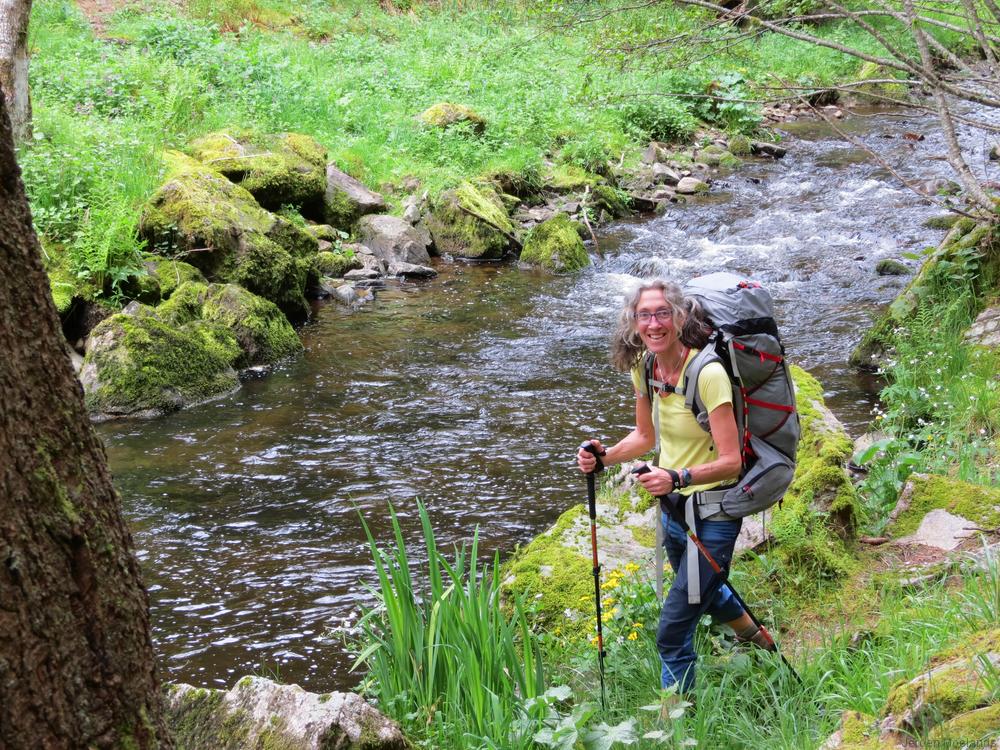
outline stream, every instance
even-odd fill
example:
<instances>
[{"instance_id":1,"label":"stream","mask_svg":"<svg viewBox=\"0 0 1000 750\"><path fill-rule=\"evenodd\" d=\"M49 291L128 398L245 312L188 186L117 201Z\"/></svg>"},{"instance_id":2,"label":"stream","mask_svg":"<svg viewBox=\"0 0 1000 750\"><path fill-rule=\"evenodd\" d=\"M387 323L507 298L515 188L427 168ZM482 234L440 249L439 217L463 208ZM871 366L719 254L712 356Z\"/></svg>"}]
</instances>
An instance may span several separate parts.
<instances>
[{"instance_id":1,"label":"stream","mask_svg":"<svg viewBox=\"0 0 1000 750\"><path fill-rule=\"evenodd\" d=\"M608 363L607 342L624 294L641 277L657 275L680 281L723 268L764 281L774 297L790 360L816 374L826 389L827 402L853 435L864 433L878 384L846 367L846 358L877 310L896 295L908 277L878 277L875 262L933 245L943 234L920 225L938 212L820 122L786 124L788 154L782 161L750 160L733 174L716 177L711 194L657 216L632 219L605 228L593 267L574 277L559 277L506 265L438 264L439 277L420 284L390 282L374 303L355 312L324 302L301 333L307 352L229 397L154 421L98 425L135 539L150 596L155 640L165 678L207 687L229 687L243 674L265 674L318 692L355 687L360 680L342 643L329 630L357 616L374 578L362 518L383 546L391 541L390 502L416 552L420 543L416 499L427 505L441 548L469 540L478 526L482 551L505 555L546 528L567 508L585 499L585 483L574 467L575 448L588 435L615 440L631 427L632 387ZM846 119L842 125L874 145L910 176L948 175L943 148L931 121L882 115ZM915 143L901 138L903 131L925 133L926 140Z\"/></svg>"}]
</instances>

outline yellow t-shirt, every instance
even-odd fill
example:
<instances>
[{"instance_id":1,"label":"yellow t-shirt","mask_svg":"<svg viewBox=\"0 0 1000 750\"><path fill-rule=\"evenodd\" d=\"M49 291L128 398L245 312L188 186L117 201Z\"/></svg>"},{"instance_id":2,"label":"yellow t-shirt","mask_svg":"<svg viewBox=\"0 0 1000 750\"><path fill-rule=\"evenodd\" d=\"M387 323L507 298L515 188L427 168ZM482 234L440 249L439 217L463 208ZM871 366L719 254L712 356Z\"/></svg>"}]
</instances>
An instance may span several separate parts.
<instances>
[{"instance_id":1,"label":"yellow t-shirt","mask_svg":"<svg viewBox=\"0 0 1000 750\"><path fill-rule=\"evenodd\" d=\"M659 409L660 449L658 465L663 468L681 469L714 461L719 456L710 434L699 425L692 412L686 407L683 394L671 393L653 393ZM722 363L712 362L703 367L698 378L699 394L709 414L722 403L732 404L732 387ZM637 397L646 400L646 387L641 359L639 364L630 372ZM729 479L683 488L680 493L687 495L734 481L737 475ZM679 377L679 383L683 384L687 367L699 350L691 349Z\"/></svg>"}]
</instances>

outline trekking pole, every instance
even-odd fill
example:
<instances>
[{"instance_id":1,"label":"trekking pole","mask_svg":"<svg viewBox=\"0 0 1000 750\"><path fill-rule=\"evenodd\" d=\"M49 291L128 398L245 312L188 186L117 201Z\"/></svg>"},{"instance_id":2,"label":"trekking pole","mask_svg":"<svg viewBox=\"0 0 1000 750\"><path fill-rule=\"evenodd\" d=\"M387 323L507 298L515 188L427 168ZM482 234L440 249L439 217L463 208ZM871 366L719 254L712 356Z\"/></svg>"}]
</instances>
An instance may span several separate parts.
<instances>
[{"instance_id":1,"label":"trekking pole","mask_svg":"<svg viewBox=\"0 0 1000 750\"><path fill-rule=\"evenodd\" d=\"M671 513L671 518L678 523L682 529L695 545L714 572L720 579L721 585L725 585L738 603L763 635L768 645L768 650L772 650L777 653L781 660L800 685L802 684L802 679L778 648L776 642L762 622L758 619L742 597L729 580L728 571L720 566L688 524L681 513ZM644 464L631 471L638 475L650 472L649 464ZM665 504L669 506L668 496L661 496L656 498L661 505Z\"/></svg>"},{"instance_id":2,"label":"trekking pole","mask_svg":"<svg viewBox=\"0 0 1000 750\"><path fill-rule=\"evenodd\" d=\"M597 473L603 471L604 467L596 448L590 441L586 441L581 445L581 449L586 450L592 454L596 461L595 469L587 474L587 485L592 551L593 571L595 590L596 625L597 635L598 659L600 678L602 710L606 710L605 685L605 670L604 663L605 653L603 639L600 582L600 567L598 559L596 519L596 497L595 478Z\"/></svg>"}]
</instances>

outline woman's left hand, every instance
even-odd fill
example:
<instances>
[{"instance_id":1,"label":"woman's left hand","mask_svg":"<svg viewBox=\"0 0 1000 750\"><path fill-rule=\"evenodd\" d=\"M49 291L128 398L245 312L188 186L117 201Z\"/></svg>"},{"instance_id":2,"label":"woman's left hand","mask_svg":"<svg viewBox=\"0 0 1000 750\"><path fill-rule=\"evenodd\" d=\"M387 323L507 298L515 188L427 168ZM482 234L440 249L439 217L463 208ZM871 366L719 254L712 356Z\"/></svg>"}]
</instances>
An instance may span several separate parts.
<instances>
[{"instance_id":1,"label":"woman's left hand","mask_svg":"<svg viewBox=\"0 0 1000 750\"><path fill-rule=\"evenodd\" d=\"M655 497L669 494L674 488L671 476L661 468L650 466L650 471L637 476L637 479L643 487Z\"/></svg>"}]
</instances>

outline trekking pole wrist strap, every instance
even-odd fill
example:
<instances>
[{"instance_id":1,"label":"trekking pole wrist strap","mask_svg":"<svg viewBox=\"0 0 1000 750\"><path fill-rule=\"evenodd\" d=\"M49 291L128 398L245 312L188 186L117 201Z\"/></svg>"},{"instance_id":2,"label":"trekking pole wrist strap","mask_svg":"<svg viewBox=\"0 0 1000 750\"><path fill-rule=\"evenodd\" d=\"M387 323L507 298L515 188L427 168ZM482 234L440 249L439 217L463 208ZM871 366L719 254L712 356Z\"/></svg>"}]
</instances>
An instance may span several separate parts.
<instances>
[{"instance_id":1,"label":"trekking pole wrist strap","mask_svg":"<svg viewBox=\"0 0 1000 750\"><path fill-rule=\"evenodd\" d=\"M671 477L673 485L674 490L681 488L683 486L681 483L681 476L679 472L673 469L664 469L665 472Z\"/></svg>"}]
</instances>

